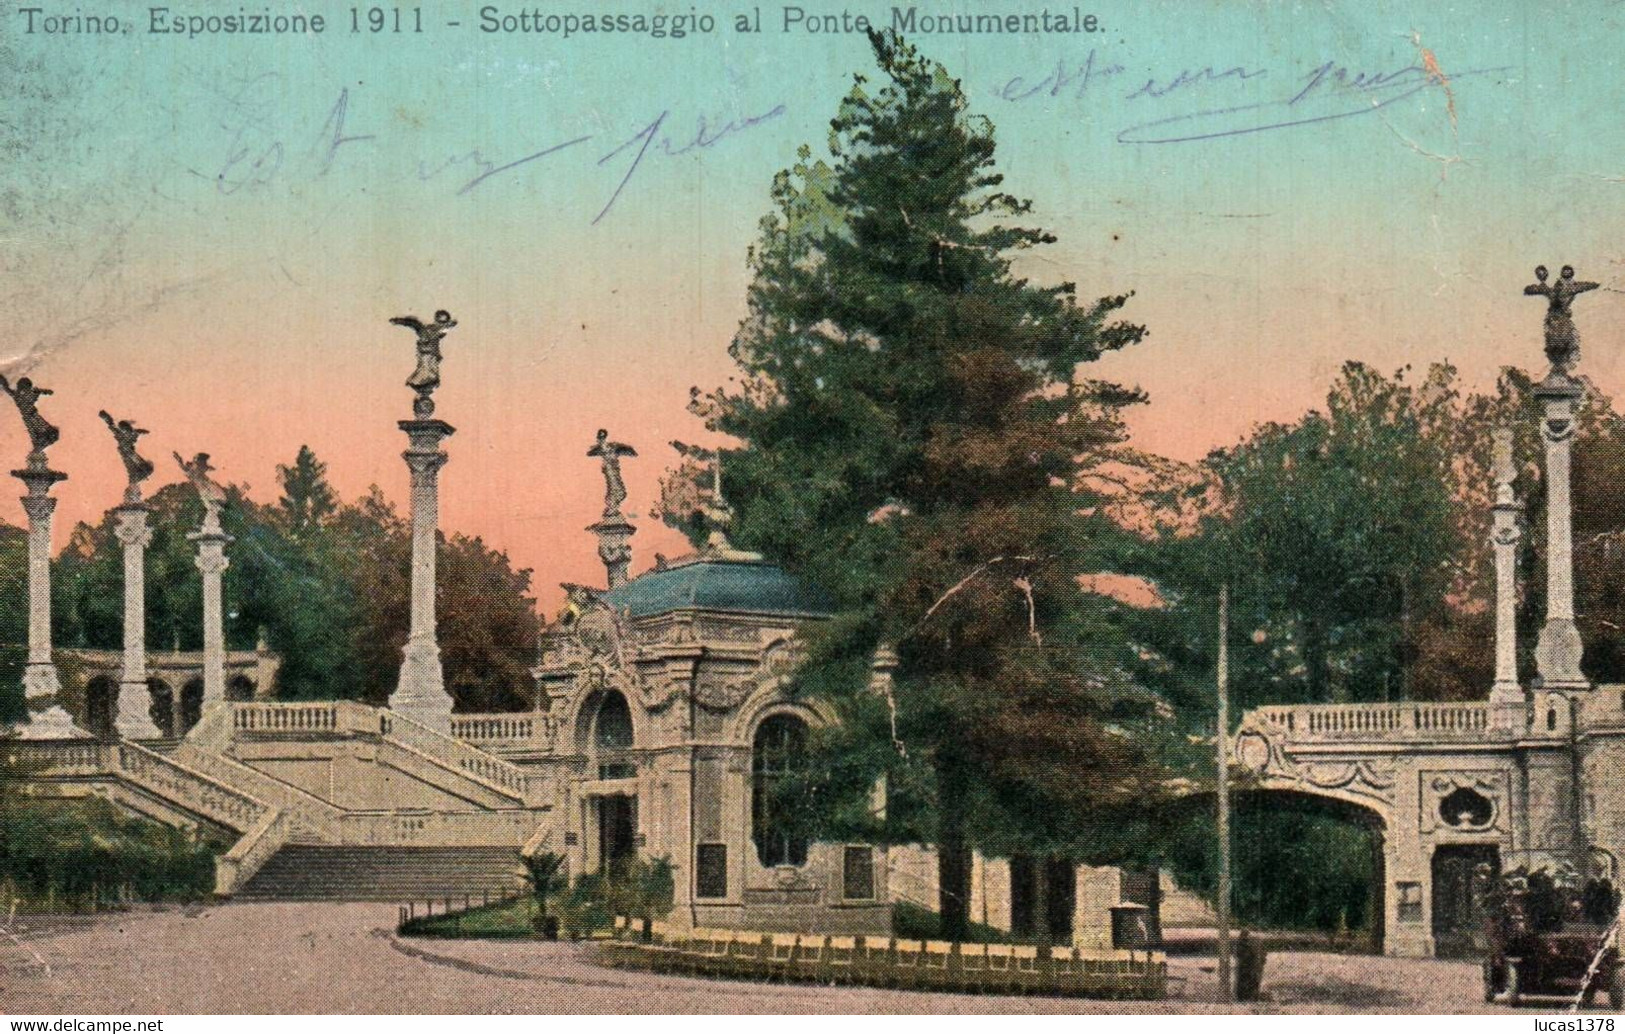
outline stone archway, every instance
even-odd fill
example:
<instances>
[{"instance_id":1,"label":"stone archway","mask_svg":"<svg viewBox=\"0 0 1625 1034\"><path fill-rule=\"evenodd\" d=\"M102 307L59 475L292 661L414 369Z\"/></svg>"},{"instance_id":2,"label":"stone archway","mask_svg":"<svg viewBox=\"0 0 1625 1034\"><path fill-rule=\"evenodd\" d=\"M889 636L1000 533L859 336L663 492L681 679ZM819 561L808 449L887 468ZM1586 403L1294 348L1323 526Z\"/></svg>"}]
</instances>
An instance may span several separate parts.
<instances>
[{"instance_id":1,"label":"stone archway","mask_svg":"<svg viewBox=\"0 0 1625 1034\"><path fill-rule=\"evenodd\" d=\"M109 740L117 738L116 723L120 690L117 680L107 675L97 675L86 681L84 693L84 728L99 739Z\"/></svg>"},{"instance_id":2,"label":"stone archway","mask_svg":"<svg viewBox=\"0 0 1625 1034\"><path fill-rule=\"evenodd\" d=\"M177 699L175 733L176 737L184 737L201 718L204 695L204 681L200 678L193 678L183 684Z\"/></svg>"},{"instance_id":3,"label":"stone archway","mask_svg":"<svg viewBox=\"0 0 1625 1034\"><path fill-rule=\"evenodd\" d=\"M1380 955L1390 945L1388 885L1392 868L1390 864L1391 834L1387 817L1369 804L1297 788L1254 788L1237 791L1233 796L1233 835L1246 830L1249 812L1255 817L1264 814L1290 815L1301 819L1319 819L1360 830L1365 836L1367 873L1364 915L1344 913L1344 920L1351 931L1363 928L1369 932L1369 950ZM1238 843L1234 851L1238 870L1245 864L1247 845ZM1317 888L1335 899L1338 887ZM1281 880L1293 880L1293 873L1279 873Z\"/></svg>"},{"instance_id":4,"label":"stone archway","mask_svg":"<svg viewBox=\"0 0 1625 1034\"><path fill-rule=\"evenodd\" d=\"M161 737L168 738L175 736L175 702L176 694L173 687L166 680L154 677L148 679L149 705L149 715L158 729Z\"/></svg>"}]
</instances>

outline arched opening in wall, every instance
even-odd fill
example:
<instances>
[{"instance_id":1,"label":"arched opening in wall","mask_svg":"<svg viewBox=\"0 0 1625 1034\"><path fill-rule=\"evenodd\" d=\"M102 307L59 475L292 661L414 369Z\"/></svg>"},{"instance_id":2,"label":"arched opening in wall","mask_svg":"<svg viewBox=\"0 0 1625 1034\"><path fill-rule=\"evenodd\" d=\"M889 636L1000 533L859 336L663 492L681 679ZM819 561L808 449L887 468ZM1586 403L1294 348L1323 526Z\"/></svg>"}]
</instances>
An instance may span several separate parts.
<instances>
[{"instance_id":1,"label":"arched opening in wall","mask_svg":"<svg viewBox=\"0 0 1625 1034\"><path fill-rule=\"evenodd\" d=\"M161 679L153 678L148 680L149 702L148 707L149 715L159 731L160 737L165 738L176 736L175 721L176 710L171 687Z\"/></svg>"},{"instance_id":2,"label":"arched opening in wall","mask_svg":"<svg viewBox=\"0 0 1625 1034\"><path fill-rule=\"evenodd\" d=\"M800 866L806 864L810 842L807 832L807 723L794 714L776 714L768 717L757 728L752 745L752 836L760 863L769 867L785 865Z\"/></svg>"},{"instance_id":3,"label":"arched opening in wall","mask_svg":"<svg viewBox=\"0 0 1625 1034\"><path fill-rule=\"evenodd\" d=\"M236 702L247 702L254 700L255 688L254 682L245 675L237 674L229 679L226 686L226 700Z\"/></svg>"},{"instance_id":4,"label":"arched opening in wall","mask_svg":"<svg viewBox=\"0 0 1625 1034\"><path fill-rule=\"evenodd\" d=\"M1383 818L1375 810L1337 798L1297 792L1261 791L1236 794L1232 829L1235 911L1239 922L1262 928L1310 930L1348 939L1349 946L1363 946L1380 953L1384 939L1386 881Z\"/></svg>"},{"instance_id":5,"label":"arched opening in wall","mask_svg":"<svg viewBox=\"0 0 1625 1034\"><path fill-rule=\"evenodd\" d=\"M632 752L635 744L635 729L629 702L620 691L606 689L595 694L584 703L579 717L578 736L594 767L599 780L627 780L637 776L636 758ZM593 796L587 835L596 841L596 860L589 855L588 864L607 874L619 871L636 856L638 844L638 802L635 792L611 792Z\"/></svg>"},{"instance_id":6,"label":"arched opening in wall","mask_svg":"<svg viewBox=\"0 0 1625 1034\"><path fill-rule=\"evenodd\" d=\"M1254 789L1231 792L1232 913L1238 926L1274 930L1312 932L1329 936L1345 950L1382 951L1385 941L1396 932L1385 929L1387 893L1398 893L1398 919L1421 935L1427 922L1419 885L1388 885L1385 863L1385 825L1383 816L1372 807L1335 797L1288 789ZM1153 818L1163 838L1154 855L1177 886L1211 905L1215 895L1218 859L1214 794L1207 792L1184 798L1177 807Z\"/></svg>"},{"instance_id":7,"label":"arched opening in wall","mask_svg":"<svg viewBox=\"0 0 1625 1034\"><path fill-rule=\"evenodd\" d=\"M112 739L116 737L116 724L119 690L118 682L110 676L98 675L88 681L85 691L85 728L99 739Z\"/></svg>"},{"instance_id":8,"label":"arched opening in wall","mask_svg":"<svg viewBox=\"0 0 1625 1034\"><path fill-rule=\"evenodd\" d=\"M204 684L201 678L188 680L182 688L179 710L180 720L176 734L183 736L200 721L204 694Z\"/></svg>"},{"instance_id":9,"label":"arched opening in wall","mask_svg":"<svg viewBox=\"0 0 1625 1034\"><path fill-rule=\"evenodd\" d=\"M631 778L636 775L636 764L630 753L634 745L634 728L630 707L624 695L617 690L606 690L597 694L586 707L588 747L598 767L598 779L614 779Z\"/></svg>"}]
</instances>

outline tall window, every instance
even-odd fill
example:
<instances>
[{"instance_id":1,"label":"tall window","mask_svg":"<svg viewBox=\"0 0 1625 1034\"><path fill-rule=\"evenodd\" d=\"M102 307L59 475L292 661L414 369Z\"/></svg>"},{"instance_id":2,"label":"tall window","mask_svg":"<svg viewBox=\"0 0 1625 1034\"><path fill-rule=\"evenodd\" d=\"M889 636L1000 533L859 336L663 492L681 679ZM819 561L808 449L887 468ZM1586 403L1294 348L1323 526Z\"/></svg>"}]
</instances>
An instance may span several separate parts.
<instances>
[{"instance_id":1,"label":"tall window","mask_svg":"<svg viewBox=\"0 0 1625 1034\"><path fill-rule=\"evenodd\" d=\"M799 819L806 789L806 723L793 715L783 714L769 717L758 727L753 744L753 782L752 805L753 837L760 862L765 866L806 864L809 843Z\"/></svg>"},{"instance_id":2,"label":"tall window","mask_svg":"<svg viewBox=\"0 0 1625 1034\"><path fill-rule=\"evenodd\" d=\"M624 696L616 691L607 691L600 698L593 725L593 744L598 761L600 779L630 778L636 775L635 763L625 754L633 746L633 725L629 706Z\"/></svg>"}]
</instances>

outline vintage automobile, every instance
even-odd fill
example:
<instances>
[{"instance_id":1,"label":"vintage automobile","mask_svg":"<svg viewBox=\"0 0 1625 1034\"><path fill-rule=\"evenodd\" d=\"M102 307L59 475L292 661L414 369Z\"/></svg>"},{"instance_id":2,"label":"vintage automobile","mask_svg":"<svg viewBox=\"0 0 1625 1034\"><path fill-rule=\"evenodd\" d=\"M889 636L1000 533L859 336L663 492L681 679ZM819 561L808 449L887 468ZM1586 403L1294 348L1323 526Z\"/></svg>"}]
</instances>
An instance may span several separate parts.
<instances>
[{"instance_id":1,"label":"vintage automobile","mask_svg":"<svg viewBox=\"0 0 1625 1034\"><path fill-rule=\"evenodd\" d=\"M1555 882L1545 872L1510 872L1486 896L1488 954L1483 964L1484 1001L1515 1005L1528 996L1556 996L1592 1004L1599 992L1606 991L1611 1009L1625 1008L1625 967L1621 966L1616 934L1619 896L1607 880L1592 880L1581 890Z\"/></svg>"}]
</instances>

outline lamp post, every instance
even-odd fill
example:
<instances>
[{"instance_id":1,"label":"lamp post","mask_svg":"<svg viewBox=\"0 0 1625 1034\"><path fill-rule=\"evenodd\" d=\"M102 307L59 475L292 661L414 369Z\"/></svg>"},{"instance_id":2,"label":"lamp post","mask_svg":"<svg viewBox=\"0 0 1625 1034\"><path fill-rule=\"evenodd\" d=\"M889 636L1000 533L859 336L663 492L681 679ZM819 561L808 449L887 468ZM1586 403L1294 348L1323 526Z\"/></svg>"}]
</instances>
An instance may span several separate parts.
<instances>
[{"instance_id":1,"label":"lamp post","mask_svg":"<svg viewBox=\"0 0 1625 1034\"><path fill-rule=\"evenodd\" d=\"M1230 929L1231 867L1230 851L1228 766L1229 762L1228 713L1228 654L1229 594L1228 583L1220 586L1218 610L1218 644L1216 674L1217 701L1216 734L1217 753L1216 762L1217 830L1219 865L1215 908L1217 923L1217 971L1223 1001L1233 1001L1234 989L1231 974Z\"/></svg>"}]
</instances>

